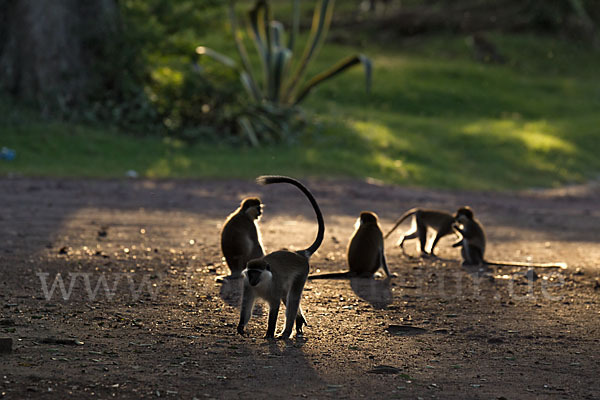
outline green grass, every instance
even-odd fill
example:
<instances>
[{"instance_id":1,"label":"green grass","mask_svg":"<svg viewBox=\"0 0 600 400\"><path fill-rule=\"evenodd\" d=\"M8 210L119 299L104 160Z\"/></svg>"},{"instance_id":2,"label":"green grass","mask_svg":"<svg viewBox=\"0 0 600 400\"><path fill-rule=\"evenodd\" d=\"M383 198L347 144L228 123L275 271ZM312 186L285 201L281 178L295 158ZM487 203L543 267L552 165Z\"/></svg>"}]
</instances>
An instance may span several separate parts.
<instances>
[{"instance_id":1,"label":"green grass","mask_svg":"<svg viewBox=\"0 0 600 400\"><path fill-rule=\"evenodd\" d=\"M296 146L281 145L255 149L199 144L190 147L160 138L125 135L108 128L62 123L42 122L36 117L2 104L0 110L0 145L17 149L17 158L14 162L0 161L0 174L20 174L32 176L121 177L131 168L146 177L250 178L263 173L278 173L303 176L374 178L396 184L428 187L500 190L558 186L597 178L600 171L600 81L600 54L585 47L555 39L520 35L494 38L500 50L510 61L503 65L484 65L473 61L467 44L462 37L430 37L386 47L371 46L361 51L372 57L375 66L372 93L365 95L363 71L358 68L326 83L308 97L304 108L317 119L317 127L305 135ZM326 45L311 71L318 72L344 55L355 53L356 49L335 45ZM213 48L222 49L214 38L206 40Z\"/></svg>"}]
</instances>

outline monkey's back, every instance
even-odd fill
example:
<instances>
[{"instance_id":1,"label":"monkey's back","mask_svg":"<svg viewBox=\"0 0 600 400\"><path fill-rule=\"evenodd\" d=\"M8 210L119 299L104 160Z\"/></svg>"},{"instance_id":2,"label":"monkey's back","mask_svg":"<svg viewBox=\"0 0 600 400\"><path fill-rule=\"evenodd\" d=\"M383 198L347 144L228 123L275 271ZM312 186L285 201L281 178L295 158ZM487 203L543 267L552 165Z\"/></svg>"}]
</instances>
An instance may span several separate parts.
<instances>
[{"instance_id":1,"label":"monkey's back","mask_svg":"<svg viewBox=\"0 0 600 400\"><path fill-rule=\"evenodd\" d=\"M238 213L230 217L226 222L221 233L221 247L228 264L231 263L230 259L234 257L243 257L248 259L246 261L263 256L264 252L261 246L256 224L246 216Z\"/></svg>"},{"instance_id":2,"label":"monkey's back","mask_svg":"<svg viewBox=\"0 0 600 400\"><path fill-rule=\"evenodd\" d=\"M350 272L358 274L373 274L380 266L381 261L380 254L383 244L383 236L377 224L368 224L360 227L354 234L349 243L347 254L348 264Z\"/></svg>"},{"instance_id":3,"label":"monkey's back","mask_svg":"<svg viewBox=\"0 0 600 400\"><path fill-rule=\"evenodd\" d=\"M487 239L486 238L485 232L481 224L478 220L474 218L473 220L473 224L472 228L474 232L473 233L476 240L473 241L473 244L477 246L481 249L481 252L482 258L485 253L486 243Z\"/></svg>"},{"instance_id":4,"label":"monkey's back","mask_svg":"<svg viewBox=\"0 0 600 400\"><path fill-rule=\"evenodd\" d=\"M481 224L477 219L473 218L465 225L464 235L468 241L470 247L476 247L480 249L482 259L485 253L486 245L486 237L485 232Z\"/></svg>"},{"instance_id":5,"label":"monkey's back","mask_svg":"<svg viewBox=\"0 0 600 400\"><path fill-rule=\"evenodd\" d=\"M282 292L287 293L293 287L301 291L308 277L309 269L309 260L304 256L295 252L284 250L279 250L266 255L263 258L271 267L272 278L275 283L272 287L277 288ZM281 298L281 293L277 293L276 296Z\"/></svg>"}]
</instances>

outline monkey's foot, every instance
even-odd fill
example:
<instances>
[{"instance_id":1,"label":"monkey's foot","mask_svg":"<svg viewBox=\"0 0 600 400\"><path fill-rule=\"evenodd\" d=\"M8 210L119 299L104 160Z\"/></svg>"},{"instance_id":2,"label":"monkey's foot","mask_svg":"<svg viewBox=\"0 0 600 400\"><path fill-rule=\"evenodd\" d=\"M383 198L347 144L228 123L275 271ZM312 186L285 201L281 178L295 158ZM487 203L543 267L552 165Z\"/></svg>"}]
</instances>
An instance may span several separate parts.
<instances>
[{"instance_id":1,"label":"monkey's foot","mask_svg":"<svg viewBox=\"0 0 600 400\"><path fill-rule=\"evenodd\" d=\"M277 339L282 340L289 340L290 336L291 336L291 332L287 332L283 331L278 337L277 335Z\"/></svg>"},{"instance_id":2,"label":"monkey's foot","mask_svg":"<svg viewBox=\"0 0 600 400\"><path fill-rule=\"evenodd\" d=\"M236 276L228 275L226 276L220 276L215 278L215 281L218 283L224 283L227 281L235 280L241 278L241 275Z\"/></svg>"}]
</instances>

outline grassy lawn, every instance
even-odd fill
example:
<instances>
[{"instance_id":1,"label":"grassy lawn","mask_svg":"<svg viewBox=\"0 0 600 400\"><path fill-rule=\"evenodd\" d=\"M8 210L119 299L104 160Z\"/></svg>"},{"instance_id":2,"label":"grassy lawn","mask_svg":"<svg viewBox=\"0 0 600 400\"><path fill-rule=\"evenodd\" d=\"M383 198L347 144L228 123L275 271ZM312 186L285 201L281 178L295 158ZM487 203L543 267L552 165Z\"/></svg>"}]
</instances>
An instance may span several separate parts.
<instances>
[{"instance_id":1,"label":"grassy lawn","mask_svg":"<svg viewBox=\"0 0 600 400\"><path fill-rule=\"evenodd\" d=\"M463 37L432 37L363 49L375 63L372 93L365 95L363 74L360 67L321 86L306 99L305 108L316 119L316 126L294 146L284 145L257 149L199 144L190 147L161 138L124 135L109 128L43 121L20 110L15 110L5 104L0 106L0 145L16 149L18 158L11 162L0 160L0 175L19 174L30 176L123 177L130 168L147 177L250 178L263 173L278 173L303 176L375 178L387 182L405 185L446 188L507 190L534 187L548 187L596 179L600 171L600 81L600 53L579 45L554 39L521 35L492 37L508 62L502 65L485 65L473 60L468 44ZM317 72L357 49L328 43L311 70Z\"/></svg>"}]
</instances>

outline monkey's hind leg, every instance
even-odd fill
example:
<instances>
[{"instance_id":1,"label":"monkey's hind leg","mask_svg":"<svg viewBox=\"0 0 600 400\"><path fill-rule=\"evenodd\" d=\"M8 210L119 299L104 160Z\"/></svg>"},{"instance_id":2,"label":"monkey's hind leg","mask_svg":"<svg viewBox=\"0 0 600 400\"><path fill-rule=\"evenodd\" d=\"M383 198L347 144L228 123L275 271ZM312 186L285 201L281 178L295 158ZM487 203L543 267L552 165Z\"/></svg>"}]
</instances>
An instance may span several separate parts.
<instances>
[{"instance_id":1,"label":"monkey's hind leg","mask_svg":"<svg viewBox=\"0 0 600 400\"><path fill-rule=\"evenodd\" d=\"M296 322L300 306L300 302L302 294L303 288L303 282L300 284L292 284L292 287L288 293L286 301L286 315L285 328L279 337L282 339L288 339L292 332L294 322Z\"/></svg>"},{"instance_id":2,"label":"monkey's hind leg","mask_svg":"<svg viewBox=\"0 0 600 400\"><path fill-rule=\"evenodd\" d=\"M449 233L442 230L441 230L437 232L436 231L436 235L432 243L429 253L430 256L437 257L434 253L435 248L440 239L444 236L448 234Z\"/></svg>"},{"instance_id":3,"label":"monkey's hind leg","mask_svg":"<svg viewBox=\"0 0 600 400\"><path fill-rule=\"evenodd\" d=\"M299 305L298 310L298 312L296 318L296 336L302 336L303 334L303 325L309 326L307 323L302 311L301 307Z\"/></svg>"},{"instance_id":4,"label":"monkey's hind leg","mask_svg":"<svg viewBox=\"0 0 600 400\"><path fill-rule=\"evenodd\" d=\"M418 232L416 229L404 235L402 239L397 242L398 246L402 249L403 254L410 257L406 252L404 246L404 241L414 239L418 237Z\"/></svg>"},{"instance_id":5,"label":"monkey's hind leg","mask_svg":"<svg viewBox=\"0 0 600 400\"><path fill-rule=\"evenodd\" d=\"M463 244L463 246L461 249L461 254L463 258L463 266L482 266L485 262L483 258L481 250L478 247L470 246L467 244Z\"/></svg>"},{"instance_id":6,"label":"monkey's hind leg","mask_svg":"<svg viewBox=\"0 0 600 400\"><path fill-rule=\"evenodd\" d=\"M426 251L427 234L427 227L421 220L420 222L417 218L417 232L419 240L420 246L421 257L427 257L431 255Z\"/></svg>"},{"instance_id":7,"label":"monkey's hind leg","mask_svg":"<svg viewBox=\"0 0 600 400\"><path fill-rule=\"evenodd\" d=\"M302 335L303 333L303 325L309 326L304 316L300 305L298 308L298 312L296 316L295 323L296 321L296 335ZM284 299L283 302L286 307L286 311L287 309L287 299Z\"/></svg>"}]
</instances>

